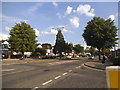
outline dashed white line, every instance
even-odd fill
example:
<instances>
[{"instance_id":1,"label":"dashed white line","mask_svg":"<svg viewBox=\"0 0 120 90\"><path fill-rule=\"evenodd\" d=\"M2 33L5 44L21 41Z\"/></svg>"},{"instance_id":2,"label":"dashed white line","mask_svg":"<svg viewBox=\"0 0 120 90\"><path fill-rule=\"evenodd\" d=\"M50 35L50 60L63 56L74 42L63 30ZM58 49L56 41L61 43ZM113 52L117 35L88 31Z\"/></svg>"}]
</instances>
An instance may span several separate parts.
<instances>
[{"instance_id":1,"label":"dashed white line","mask_svg":"<svg viewBox=\"0 0 120 90\"><path fill-rule=\"evenodd\" d=\"M43 85L45 85L53 81L51 80L48 81L42 84Z\"/></svg>"},{"instance_id":2,"label":"dashed white line","mask_svg":"<svg viewBox=\"0 0 120 90\"><path fill-rule=\"evenodd\" d=\"M69 73L66 73L68 72L64 73L61 75L65 75Z\"/></svg>"},{"instance_id":3,"label":"dashed white line","mask_svg":"<svg viewBox=\"0 0 120 90\"><path fill-rule=\"evenodd\" d=\"M16 69L14 69L4 69L1 71L12 71Z\"/></svg>"},{"instance_id":4,"label":"dashed white line","mask_svg":"<svg viewBox=\"0 0 120 90\"><path fill-rule=\"evenodd\" d=\"M72 72L72 70L69 70L69 72Z\"/></svg>"},{"instance_id":5,"label":"dashed white line","mask_svg":"<svg viewBox=\"0 0 120 90\"><path fill-rule=\"evenodd\" d=\"M48 63L52 65L54 64L52 63Z\"/></svg>"},{"instance_id":6,"label":"dashed white line","mask_svg":"<svg viewBox=\"0 0 120 90\"><path fill-rule=\"evenodd\" d=\"M35 87L30 90L35 90L40 87Z\"/></svg>"},{"instance_id":7,"label":"dashed white line","mask_svg":"<svg viewBox=\"0 0 120 90\"><path fill-rule=\"evenodd\" d=\"M61 77L62 76L59 76L55 77L55 79L57 79Z\"/></svg>"}]
</instances>

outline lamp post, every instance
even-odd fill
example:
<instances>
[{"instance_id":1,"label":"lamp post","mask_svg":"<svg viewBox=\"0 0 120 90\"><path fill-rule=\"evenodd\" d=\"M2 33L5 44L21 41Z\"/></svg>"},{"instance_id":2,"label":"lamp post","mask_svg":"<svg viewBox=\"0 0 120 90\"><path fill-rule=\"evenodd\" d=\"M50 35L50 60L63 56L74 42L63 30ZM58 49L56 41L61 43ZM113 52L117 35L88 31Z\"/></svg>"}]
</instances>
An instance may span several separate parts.
<instances>
[{"instance_id":1,"label":"lamp post","mask_svg":"<svg viewBox=\"0 0 120 90\"><path fill-rule=\"evenodd\" d=\"M83 42L83 49L84 47L84 38L82 38Z\"/></svg>"}]
</instances>

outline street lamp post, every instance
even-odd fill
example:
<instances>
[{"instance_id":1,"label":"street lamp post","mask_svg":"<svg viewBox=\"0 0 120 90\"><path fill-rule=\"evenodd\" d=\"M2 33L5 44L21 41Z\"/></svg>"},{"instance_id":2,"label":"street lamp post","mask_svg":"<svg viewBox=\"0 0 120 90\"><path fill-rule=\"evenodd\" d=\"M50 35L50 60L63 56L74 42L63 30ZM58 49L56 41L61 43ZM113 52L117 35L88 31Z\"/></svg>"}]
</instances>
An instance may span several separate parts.
<instances>
[{"instance_id":1,"label":"street lamp post","mask_svg":"<svg viewBox=\"0 0 120 90\"><path fill-rule=\"evenodd\" d=\"M85 50L84 45L84 38L82 38L83 42L83 47Z\"/></svg>"}]
</instances>

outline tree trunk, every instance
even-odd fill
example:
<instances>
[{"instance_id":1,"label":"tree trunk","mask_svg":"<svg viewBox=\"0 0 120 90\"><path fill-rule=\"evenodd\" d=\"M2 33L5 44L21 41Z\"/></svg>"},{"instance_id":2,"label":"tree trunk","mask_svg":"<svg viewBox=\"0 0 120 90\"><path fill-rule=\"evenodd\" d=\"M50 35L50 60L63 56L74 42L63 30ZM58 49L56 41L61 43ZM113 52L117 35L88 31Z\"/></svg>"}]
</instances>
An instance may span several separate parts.
<instances>
[{"instance_id":1,"label":"tree trunk","mask_svg":"<svg viewBox=\"0 0 120 90\"><path fill-rule=\"evenodd\" d=\"M13 52L9 51L8 52L8 59L11 59L11 53Z\"/></svg>"},{"instance_id":2,"label":"tree trunk","mask_svg":"<svg viewBox=\"0 0 120 90\"><path fill-rule=\"evenodd\" d=\"M103 60L104 52L104 48L102 48L102 58Z\"/></svg>"},{"instance_id":3,"label":"tree trunk","mask_svg":"<svg viewBox=\"0 0 120 90\"><path fill-rule=\"evenodd\" d=\"M24 52L22 52L23 57L24 56Z\"/></svg>"},{"instance_id":4,"label":"tree trunk","mask_svg":"<svg viewBox=\"0 0 120 90\"><path fill-rule=\"evenodd\" d=\"M99 58L99 60L101 60L101 56L100 47L98 50Z\"/></svg>"},{"instance_id":5,"label":"tree trunk","mask_svg":"<svg viewBox=\"0 0 120 90\"><path fill-rule=\"evenodd\" d=\"M62 52L60 52L60 59L62 59Z\"/></svg>"},{"instance_id":6,"label":"tree trunk","mask_svg":"<svg viewBox=\"0 0 120 90\"><path fill-rule=\"evenodd\" d=\"M22 55L23 59L25 59L24 52L25 51L22 51Z\"/></svg>"}]
</instances>

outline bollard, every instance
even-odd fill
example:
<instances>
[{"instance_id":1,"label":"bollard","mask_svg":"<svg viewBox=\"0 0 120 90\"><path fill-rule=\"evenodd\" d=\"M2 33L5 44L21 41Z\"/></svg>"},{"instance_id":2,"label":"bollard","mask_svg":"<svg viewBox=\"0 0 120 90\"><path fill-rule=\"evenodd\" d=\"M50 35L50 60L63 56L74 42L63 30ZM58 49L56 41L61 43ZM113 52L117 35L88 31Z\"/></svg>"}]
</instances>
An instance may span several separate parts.
<instances>
[{"instance_id":1,"label":"bollard","mask_svg":"<svg viewBox=\"0 0 120 90\"><path fill-rule=\"evenodd\" d=\"M106 67L107 83L108 88L110 88L110 90L111 90L115 89L120 90L120 66L108 66L110 67Z\"/></svg>"}]
</instances>

